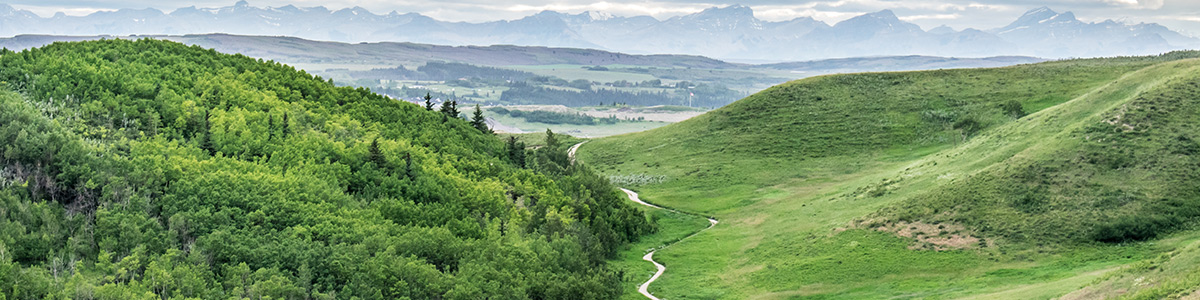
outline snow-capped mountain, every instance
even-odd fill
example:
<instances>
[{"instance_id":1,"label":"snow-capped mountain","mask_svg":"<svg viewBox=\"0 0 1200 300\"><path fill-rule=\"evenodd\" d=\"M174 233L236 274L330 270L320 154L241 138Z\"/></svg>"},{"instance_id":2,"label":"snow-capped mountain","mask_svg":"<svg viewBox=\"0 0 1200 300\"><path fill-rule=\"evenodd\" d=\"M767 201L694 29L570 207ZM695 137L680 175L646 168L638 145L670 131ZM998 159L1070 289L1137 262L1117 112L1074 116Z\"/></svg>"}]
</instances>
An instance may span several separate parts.
<instances>
[{"instance_id":1,"label":"snow-capped mountain","mask_svg":"<svg viewBox=\"0 0 1200 300\"><path fill-rule=\"evenodd\" d=\"M56 15L47 19L0 3L0 37L28 34L78 35L183 34L224 33L247 35L292 36L309 39L357 43L388 41L457 45L482 45L505 44L536 46L592 48L632 53L659 53L704 55L709 57L772 60L798 60L858 56L902 55L966 56L1027 55L1051 58L1151 54L1177 49L1200 47L1200 41L1153 23L1127 24L1110 20L1093 23L1080 21L1070 12L1059 13L1045 7L1029 11L1007 26L986 30L940 27L927 31L914 24L902 20L889 10L861 15L832 25L808 17L779 22L759 20L750 7L738 5L711 8L697 13L660 20L647 16L622 17L600 12L572 14L546 11L520 19L479 23L444 22L416 13L391 12L380 16L360 7L332 10L322 7L255 7L243 0L231 6L215 8L186 7L168 13L153 9L125 9L82 16Z\"/></svg>"}]
</instances>

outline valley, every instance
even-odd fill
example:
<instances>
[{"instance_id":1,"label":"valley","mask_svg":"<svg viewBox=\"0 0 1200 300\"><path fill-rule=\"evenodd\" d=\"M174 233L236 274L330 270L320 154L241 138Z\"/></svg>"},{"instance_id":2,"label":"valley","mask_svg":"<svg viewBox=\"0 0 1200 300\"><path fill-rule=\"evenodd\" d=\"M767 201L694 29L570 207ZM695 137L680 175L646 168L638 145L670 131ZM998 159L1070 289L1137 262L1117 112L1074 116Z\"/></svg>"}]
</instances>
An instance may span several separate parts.
<instances>
[{"instance_id":1,"label":"valley","mask_svg":"<svg viewBox=\"0 0 1200 300\"><path fill-rule=\"evenodd\" d=\"M464 105L479 104L486 106L521 106L525 110L542 110L552 113L585 114L595 117L650 121L595 124L571 124L535 122L489 113L493 126L504 132L538 132L548 129L588 137L600 137L648 130L676 122L725 105L774 85L798 78L848 72L921 70L926 69L995 67L1040 62L1045 60L1031 57L953 58L919 56L856 58L758 65L732 63L704 57L685 55L634 55L587 49L509 46L448 46L388 42L355 44L315 41L289 37L245 36L225 34L197 35L67 36L24 35L0 39L0 47L15 50L34 48L61 41L150 38L177 42L291 65L339 85L369 88L373 92L421 105L429 94L435 104L453 100ZM672 107L669 111L654 108L659 106Z\"/></svg>"},{"instance_id":2,"label":"valley","mask_svg":"<svg viewBox=\"0 0 1200 300\"><path fill-rule=\"evenodd\" d=\"M0 4L0 300L247 299L329 300L606 299L1200 299L1200 49L1195 3L1184 1L1061 1L1048 3L1000 1L835 1L754 3L641 0L531 2L527 0L417 2L329 0L311 8L275 1L212 7L215 2L16 1Z\"/></svg>"},{"instance_id":3,"label":"valley","mask_svg":"<svg viewBox=\"0 0 1200 300\"><path fill-rule=\"evenodd\" d=\"M1135 265L1177 265L1188 259L1196 240L1190 206L1145 209L1159 194L1175 201L1195 201L1190 191L1172 188L1192 171L1163 171L1190 164L1192 157L1156 144L1159 138L1195 133L1163 126L1193 126L1184 119L1193 109L1188 99L1200 66L1190 51L1156 57L1078 60L993 69L838 75L805 79L776 87L699 117L650 131L594 140L579 148L579 160L610 176L645 175L665 179L632 188L657 203L721 218L723 224L655 254L655 259L671 268L649 289L656 297L713 299L821 297L852 298L918 297L955 298L1048 298L1066 295L1176 295L1194 290L1194 284L1183 278L1151 277L1157 282L1114 292L1104 287L1127 286L1133 275L1147 273ZM1168 101L1177 113L1148 111L1156 101ZM1139 158L1108 161L1129 155L1125 147L1138 147ZM1115 192L1126 200L1114 203L1099 195ZM1194 267L1180 267L1171 272L1193 273Z\"/></svg>"}]
</instances>

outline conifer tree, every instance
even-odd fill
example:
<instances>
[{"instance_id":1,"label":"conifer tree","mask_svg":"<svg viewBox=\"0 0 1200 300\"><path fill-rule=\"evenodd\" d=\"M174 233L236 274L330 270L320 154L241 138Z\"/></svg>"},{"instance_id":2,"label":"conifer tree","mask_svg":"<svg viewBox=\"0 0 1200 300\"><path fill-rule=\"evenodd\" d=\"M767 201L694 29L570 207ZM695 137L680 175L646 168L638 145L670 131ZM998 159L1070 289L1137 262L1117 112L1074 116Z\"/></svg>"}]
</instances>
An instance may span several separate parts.
<instances>
[{"instance_id":1,"label":"conifer tree","mask_svg":"<svg viewBox=\"0 0 1200 300\"><path fill-rule=\"evenodd\" d=\"M459 118L460 112L456 109L457 103L456 101L447 101L442 104L440 111L448 117L451 118Z\"/></svg>"},{"instance_id":2,"label":"conifer tree","mask_svg":"<svg viewBox=\"0 0 1200 300\"><path fill-rule=\"evenodd\" d=\"M368 161L372 162L379 168L385 168L386 160L380 148L379 149L378 139L374 139L369 147Z\"/></svg>"},{"instance_id":3,"label":"conifer tree","mask_svg":"<svg viewBox=\"0 0 1200 300\"><path fill-rule=\"evenodd\" d=\"M416 174L413 164L413 160L411 154L405 154L405 176L410 180L415 180Z\"/></svg>"},{"instance_id":4,"label":"conifer tree","mask_svg":"<svg viewBox=\"0 0 1200 300\"><path fill-rule=\"evenodd\" d=\"M509 158L511 162L515 165L519 167L526 167L526 147L523 142L519 142L515 136L510 136L506 144L506 151Z\"/></svg>"},{"instance_id":5,"label":"conifer tree","mask_svg":"<svg viewBox=\"0 0 1200 300\"><path fill-rule=\"evenodd\" d=\"M424 97L425 103L425 107L427 111L432 111L433 109L433 104L431 101L432 98L430 93L428 91L427 93Z\"/></svg>"},{"instance_id":6,"label":"conifer tree","mask_svg":"<svg viewBox=\"0 0 1200 300\"><path fill-rule=\"evenodd\" d=\"M546 131L546 139L545 137L546 144L546 148L552 150L556 150L559 146L559 142L552 131L548 128Z\"/></svg>"},{"instance_id":7,"label":"conifer tree","mask_svg":"<svg viewBox=\"0 0 1200 300\"><path fill-rule=\"evenodd\" d=\"M474 127L485 133L492 133L492 131L487 127L486 120L479 105L476 104L473 117L471 123Z\"/></svg>"}]
</instances>

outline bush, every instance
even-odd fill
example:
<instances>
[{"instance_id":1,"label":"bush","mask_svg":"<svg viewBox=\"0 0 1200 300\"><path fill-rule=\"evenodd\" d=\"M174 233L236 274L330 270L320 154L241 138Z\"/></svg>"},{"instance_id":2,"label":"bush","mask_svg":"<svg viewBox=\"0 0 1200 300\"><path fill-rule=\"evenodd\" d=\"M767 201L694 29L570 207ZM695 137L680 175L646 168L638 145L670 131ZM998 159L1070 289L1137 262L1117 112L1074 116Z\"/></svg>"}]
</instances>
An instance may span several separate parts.
<instances>
[{"instance_id":1,"label":"bush","mask_svg":"<svg viewBox=\"0 0 1200 300\"><path fill-rule=\"evenodd\" d=\"M1001 104L1001 109L1005 114L1014 118L1019 118L1028 114L1024 109L1021 103L1015 100L1009 100Z\"/></svg>"}]
</instances>

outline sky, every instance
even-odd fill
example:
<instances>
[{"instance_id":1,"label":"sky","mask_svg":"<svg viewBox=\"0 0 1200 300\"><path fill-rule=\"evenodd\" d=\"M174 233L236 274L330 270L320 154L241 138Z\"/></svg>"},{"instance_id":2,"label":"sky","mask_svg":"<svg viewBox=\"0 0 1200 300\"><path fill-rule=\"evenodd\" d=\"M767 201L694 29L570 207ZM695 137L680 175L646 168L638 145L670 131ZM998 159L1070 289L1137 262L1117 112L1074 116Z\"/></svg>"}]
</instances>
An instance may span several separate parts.
<instances>
[{"instance_id":1,"label":"sky","mask_svg":"<svg viewBox=\"0 0 1200 300\"><path fill-rule=\"evenodd\" d=\"M1200 0L752 0L730 1L672 0L386 0L249 0L249 5L261 7L277 7L291 4L302 7L319 6L335 9L359 6L378 14L384 14L392 11L421 13L440 20L478 22L505 19L517 19L545 10L573 13L588 11L598 11L620 16L649 15L661 19L697 12L710 7L740 4L752 7L757 18L770 21L779 21L802 17L811 17L831 24L865 13L888 9L894 11L901 19L921 25L926 30L942 25L947 25L956 29L972 28L985 29L1001 27L1013 21L1025 11L1044 6L1059 12L1072 11L1082 21L1095 22L1111 19L1131 23L1158 23L1192 36L1200 36ZM61 11L69 15L81 15L103 10L113 10L123 8L154 8L168 12L181 7L220 7L233 5L237 0L208 0L186 1L154 0L0 0L17 8L32 11L43 16L49 16Z\"/></svg>"}]
</instances>

